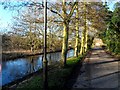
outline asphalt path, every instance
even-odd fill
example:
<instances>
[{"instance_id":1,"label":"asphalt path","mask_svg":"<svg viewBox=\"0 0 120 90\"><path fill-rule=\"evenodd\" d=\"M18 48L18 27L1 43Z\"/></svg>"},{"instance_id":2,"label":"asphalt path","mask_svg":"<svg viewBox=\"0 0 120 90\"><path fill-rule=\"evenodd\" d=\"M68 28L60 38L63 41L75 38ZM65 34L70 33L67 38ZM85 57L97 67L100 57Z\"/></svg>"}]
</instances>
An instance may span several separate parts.
<instances>
[{"instance_id":1,"label":"asphalt path","mask_svg":"<svg viewBox=\"0 0 120 90\"><path fill-rule=\"evenodd\" d=\"M73 76L68 82L68 87L71 86L72 86L72 90L77 89L86 89L90 90L91 89L95 90L102 89L106 89L104 90L108 89L111 90L109 89L116 90L120 90L120 60L105 52L102 48L98 47L94 47L90 53L90 55L86 56L86 57L81 68L77 69L76 73L77 72L78 73L77 76Z\"/></svg>"}]
</instances>

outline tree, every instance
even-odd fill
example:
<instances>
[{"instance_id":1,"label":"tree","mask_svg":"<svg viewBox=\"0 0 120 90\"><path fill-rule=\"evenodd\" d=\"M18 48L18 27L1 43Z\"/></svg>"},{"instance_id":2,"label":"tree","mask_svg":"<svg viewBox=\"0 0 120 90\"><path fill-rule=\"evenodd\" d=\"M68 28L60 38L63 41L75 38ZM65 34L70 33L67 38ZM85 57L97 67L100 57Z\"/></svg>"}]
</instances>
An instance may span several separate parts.
<instances>
[{"instance_id":1,"label":"tree","mask_svg":"<svg viewBox=\"0 0 120 90\"><path fill-rule=\"evenodd\" d=\"M54 11L52 7L47 9L49 9L49 10L55 13L59 16L60 16L60 17L63 21L62 20L63 24L63 37L62 50L62 54L61 58L62 56L63 65L66 66L67 51L68 47L68 40L69 30L69 26L70 20L73 14L76 7L76 2L72 3L73 2L68 2L65 0L63 0L62 3L62 5L61 5L57 3L55 4L58 6L62 6L62 10L59 10L61 9L55 6L54 9ZM67 5L70 6L67 10Z\"/></svg>"},{"instance_id":2,"label":"tree","mask_svg":"<svg viewBox=\"0 0 120 90\"><path fill-rule=\"evenodd\" d=\"M40 14L40 9L39 11L37 6L34 7L29 7L23 8L26 10L27 8L27 11L22 11L21 14L19 10L19 17L14 17L15 21L15 24L13 26L14 32L21 34L27 37L28 37L29 40L28 45L29 47L30 45L30 49L32 53L35 49L38 49L40 42L40 36L44 34L40 31L41 29L39 25L38 27L38 23L42 23L43 21L43 16L40 17L41 14L42 16L42 10ZM39 22L38 20L39 17Z\"/></svg>"},{"instance_id":3,"label":"tree","mask_svg":"<svg viewBox=\"0 0 120 90\"><path fill-rule=\"evenodd\" d=\"M63 24L63 28L64 26L63 33L63 39L62 52L62 59L65 67L66 65L67 52L68 44L68 39L69 29L69 25L70 19L73 13L76 6L76 2L73 4L69 14L67 14L66 5L66 0L63 0L62 5L62 10Z\"/></svg>"},{"instance_id":4,"label":"tree","mask_svg":"<svg viewBox=\"0 0 120 90\"><path fill-rule=\"evenodd\" d=\"M106 45L107 45L107 49L110 50L110 51L116 53L114 54L119 54L120 52L120 48L119 50L120 46L120 42L119 44L120 40L120 29L119 25L120 27L120 22L119 17L120 19L120 13L119 12L120 8L119 5L120 7L120 2L118 2L115 4L115 8L113 12L108 10L107 8L107 12L106 10L107 14L107 15L105 19L107 26L107 28L103 31L102 32L100 35L100 36L103 40Z\"/></svg>"},{"instance_id":5,"label":"tree","mask_svg":"<svg viewBox=\"0 0 120 90\"><path fill-rule=\"evenodd\" d=\"M8 46L11 46L11 41L10 37L6 34L3 34L2 37L2 47L3 51L9 50L12 49Z\"/></svg>"},{"instance_id":6,"label":"tree","mask_svg":"<svg viewBox=\"0 0 120 90\"><path fill-rule=\"evenodd\" d=\"M75 52L74 56L77 56L78 58L78 52L79 54L78 50L79 46L79 16L78 5L78 1L75 3L77 3L76 6L76 41L75 48Z\"/></svg>"},{"instance_id":7,"label":"tree","mask_svg":"<svg viewBox=\"0 0 120 90\"><path fill-rule=\"evenodd\" d=\"M86 10L86 5L87 5L85 1L84 4L84 30L82 32L82 37L81 46L80 53L81 55L85 53L87 50L87 37L88 33L87 28L87 18L86 14L88 14L86 12L87 8Z\"/></svg>"}]
</instances>

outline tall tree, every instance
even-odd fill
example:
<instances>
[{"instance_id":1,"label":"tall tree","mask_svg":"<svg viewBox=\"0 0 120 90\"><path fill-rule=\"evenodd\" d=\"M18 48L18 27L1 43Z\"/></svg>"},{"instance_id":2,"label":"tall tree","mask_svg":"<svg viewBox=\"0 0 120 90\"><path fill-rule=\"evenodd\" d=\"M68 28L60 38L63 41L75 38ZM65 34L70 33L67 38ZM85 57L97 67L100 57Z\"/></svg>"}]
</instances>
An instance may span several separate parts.
<instances>
[{"instance_id":1,"label":"tall tree","mask_svg":"<svg viewBox=\"0 0 120 90\"><path fill-rule=\"evenodd\" d=\"M77 0L76 5L76 39L75 48L75 52L74 56L77 56L78 58L78 52L79 54L78 50L79 46L79 15L78 4L78 0Z\"/></svg>"},{"instance_id":2,"label":"tall tree","mask_svg":"<svg viewBox=\"0 0 120 90\"><path fill-rule=\"evenodd\" d=\"M120 6L120 2L118 2L115 4L115 8L113 12L110 12L108 9L108 12L109 16L108 14L106 22L107 24L107 30L106 30L101 34L102 40L103 38L104 43L106 43L107 47L110 51L116 53L114 54L119 54L120 52L120 48L119 50L120 46L120 18L119 20L120 16L120 12L119 14Z\"/></svg>"},{"instance_id":3,"label":"tall tree","mask_svg":"<svg viewBox=\"0 0 120 90\"><path fill-rule=\"evenodd\" d=\"M62 61L64 66L66 66L67 52L68 46L68 42L69 28L69 24L71 20L71 18L73 14L76 7L76 2L73 3L68 1L68 3L66 0L62 0L62 5L61 5L58 3L55 4L56 6L53 5L54 9L51 7L52 8L48 8L51 12L56 13L59 17L60 15L61 21L62 19L63 29L63 36L62 51L62 57L61 55ZM62 10L60 10L60 8L61 6L62 8ZM60 7L56 7L59 6L60 6ZM67 7L70 6L69 8Z\"/></svg>"},{"instance_id":4,"label":"tall tree","mask_svg":"<svg viewBox=\"0 0 120 90\"><path fill-rule=\"evenodd\" d=\"M88 33L87 28L87 22L86 9L86 5L87 5L85 1L84 3L84 28L82 32L82 37L81 46L80 53L81 55L84 54L84 53L87 49L87 31Z\"/></svg>"},{"instance_id":5,"label":"tall tree","mask_svg":"<svg viewBox=\"0 0 120 90\"><path fill-rule=\"evenodd\" d=\"M72 9L71 9L69 14L67 14L66 5L66 0L63 0L62 3L62 10L63 24L63 28L64 26L63 33L63 39L62 52L62 59L65 67L66 65L67 52L68 46L68 41L69 29L69 25L70 19L72 15L74 12L74 10L76 6L76 2L72 5Z\"/></svg>"}]
</instances>

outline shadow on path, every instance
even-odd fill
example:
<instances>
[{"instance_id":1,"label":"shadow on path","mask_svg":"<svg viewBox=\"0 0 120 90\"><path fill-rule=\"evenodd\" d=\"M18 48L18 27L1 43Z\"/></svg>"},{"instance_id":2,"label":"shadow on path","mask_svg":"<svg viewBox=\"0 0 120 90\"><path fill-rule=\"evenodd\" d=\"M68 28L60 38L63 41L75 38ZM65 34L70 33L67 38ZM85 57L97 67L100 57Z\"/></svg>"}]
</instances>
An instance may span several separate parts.
<instances>
[{"instance_id":1,"label":"shadow on path","mask_svg":"<svg viewBox=\"0 0 120 90\"><path fill-rule=\"evenodd\" d=\"M120 60L115 58L109 54L105 52L102 48L98 47L94 47L96 48L93 48L91 52L86 56L83 62L78 64L70 77L65 86L68 90L68 88L74 90L78 89L83 90L96 90L103 89L108 90L106 89L113 90L120 90L120 79L119 62Z\"/></svg>"}]
</instances>

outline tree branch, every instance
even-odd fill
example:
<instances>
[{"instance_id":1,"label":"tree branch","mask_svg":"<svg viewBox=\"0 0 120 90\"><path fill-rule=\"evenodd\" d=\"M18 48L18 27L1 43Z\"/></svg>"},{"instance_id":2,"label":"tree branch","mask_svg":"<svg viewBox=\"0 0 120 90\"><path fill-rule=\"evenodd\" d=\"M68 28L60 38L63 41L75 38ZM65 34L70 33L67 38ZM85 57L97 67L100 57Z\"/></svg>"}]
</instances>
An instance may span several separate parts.
<instances>
[{"instance_id":1,"label":"tree branch","mask_svg":"<svg viewBox=\"0 0 120 90\"><path fill-rule=\"evenodd\" d=\"M56 14L62 18L63 19L62 15L57 11L50 9L52 8L47 7L48 10ZM44 5L42 1L42 6L44 9Z\"/></svg>"},{"instance_id":2,"label":"tree branch","mask_svg":"<svg viewBox=\"0 0 120 90\"><path fill-rule=\"evenodd\" d=\"M75 9L78 2L75 2L72 7L72 9L69 14L69 18L73 15L74 9Z\"/></svg>"},{"instance_id":3,"label":"tree branch","mask_svg":"<svg viewBox=\"0 0 120 90\"><path fill-rule=\"evenodd\" d=\"M47 9L54 13L58 15L63 19L63 16L57 11L55 11L47 7Z\"/></svg>"}]
</instances>

